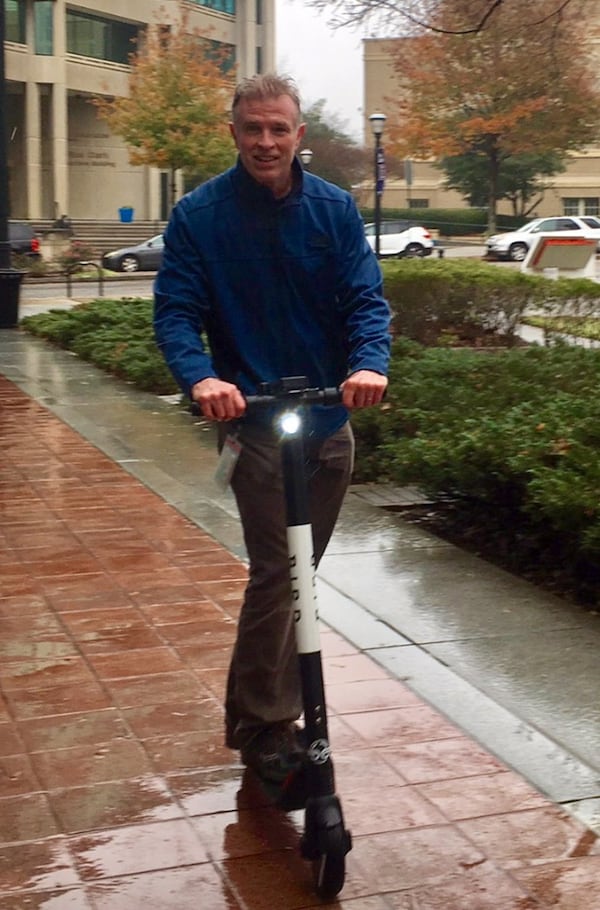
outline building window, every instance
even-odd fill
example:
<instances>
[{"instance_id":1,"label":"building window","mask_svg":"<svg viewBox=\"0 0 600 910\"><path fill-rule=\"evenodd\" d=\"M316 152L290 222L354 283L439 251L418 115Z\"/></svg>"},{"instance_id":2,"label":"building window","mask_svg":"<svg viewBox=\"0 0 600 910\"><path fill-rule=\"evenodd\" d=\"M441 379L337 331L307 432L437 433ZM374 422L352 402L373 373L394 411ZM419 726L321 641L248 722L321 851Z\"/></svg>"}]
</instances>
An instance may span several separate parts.
<instances>
[{"instance_id":1,"label":"building window","mask_svg":"<svg viewBox=\"0 0 600 910\"><path fill-rule=\"evenodd\" d=\"M211 9L233 15L235 15L236 9L236 0L190 0L198 5Z\"/></svg>"},{"instance_id":2,"label":"building window","mask_svg":"<svg viewBox=\"0 0 600 910\"><path fill-rule=\"evenodd\" d=\"M262 72L263 60L262 47L257 45L256 50L256 74L261 74Z\"/></svg>"},{"instance_id":3,"label":"building window","mask_svg":"<svg viewBox=\"0 0 600 910\"><path fill-rule=\"evenodd\" d=\"M200 44L202 48L202 52L209 60L218 65L219 69L224 75L228 75L235 69L236 51L236 46L201 37Z\"/></svg>"},{"instance_id":4,"label":"building window","mask_svg":"<svg viewBox=\"0 0 600 910\"><path fill-rule=\"evenodd\" d=\"M426 198L412 198L408 201L410 209L424 209L429 208L429 200Z\"/></svg>"},{"instance_id":5,"label":"building window","mask_svg":"<svg viewBox=\"0 0 600 910\"><path fill-rule=\"evenodd\" d=\"M67 10L67 52L117 63L128 64L130 56L135 50L135 44L138 34L137 26L108 19Z\"/></svg>"},{"instance_id":6,"label":"building window","mask_svg":"<svg viewBox=\"0 0 600 910\"><path fill-rule=\"evenodd\" d=\"M53 0L38 0L34 5L35 50L35 53L39 55L53 55Z\"/></svg>"},{"instance_id":7,"label":"building window","mask_svg":"<svg viewBox=\"0 0 600 910\"><path fill-rule=\"evenodd\" d=\"M589 215L598 216L600 213L600 198L596 197L563 197L563 215L576 216Z\"/></svg>"},{"instance_id":8,"label":"building window","mask_svg":"<svg viewBox=\"0 0 600 910\"><path fill-rule=\"evenodd\" d=\"M564 197L563 200L563 214L567 216L574 216L578 215L579 209L579 200L574 197Z\"/></svg>"},{"instance_id":9,"label":"building window","mask_svg":"<svg viewBox=\"0 0 600 910\"><path fill-rule=\"evenodd\" d=\"M23 44L26 44L25 29L25 0L4 0L5 8L5 36L7 41Z\"/></svg>"},{"instance_id":10,"label":"building window","mask_svg":"<svg viewBox=\"0 0 600 910\"><path fill-rule=\"evenodd\" d=\"M256 0L256 24L259 25L263 24L263 7L262 0Z\"/></svg>"}]
</instances>

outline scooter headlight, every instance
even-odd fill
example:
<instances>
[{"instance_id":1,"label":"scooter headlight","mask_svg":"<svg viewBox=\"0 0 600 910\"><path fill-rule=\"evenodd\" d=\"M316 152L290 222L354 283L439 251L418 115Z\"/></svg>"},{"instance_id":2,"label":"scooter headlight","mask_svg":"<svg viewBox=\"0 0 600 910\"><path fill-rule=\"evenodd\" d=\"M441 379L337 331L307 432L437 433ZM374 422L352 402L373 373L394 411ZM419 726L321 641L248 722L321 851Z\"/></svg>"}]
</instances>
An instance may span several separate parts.
<instances>
[{"instance_id":1,"label":"scooter headlight","mask_svg":"<svg viewBox=\"0 0 600 910\"><path fill-rule=\"evenodd\" d=\"M281 430L284 435L291 436L296 435L299 431L301 427L301 420L299 415L295 411L283 412L279 418L279 425Z\"/></svg>"}]
</instances>

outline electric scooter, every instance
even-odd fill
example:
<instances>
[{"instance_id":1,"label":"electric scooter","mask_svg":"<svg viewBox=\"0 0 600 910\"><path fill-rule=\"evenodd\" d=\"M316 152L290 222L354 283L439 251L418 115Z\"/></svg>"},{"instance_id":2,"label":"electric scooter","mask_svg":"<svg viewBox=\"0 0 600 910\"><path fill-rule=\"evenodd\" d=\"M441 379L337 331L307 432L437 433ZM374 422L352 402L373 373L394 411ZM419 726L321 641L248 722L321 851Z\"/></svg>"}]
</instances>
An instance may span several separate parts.
<instances>
[{"instance_id":1,"label":"electric scooter","mask_svg":"<svg viewBox=\"0 0 600 910\"><path fill-rule=\"evenodd\" d=\"M300 844L301 856L312 863L315 888L320 898L331 899L341 891L345 878L345 858L352 846L351 833L346 829L341 804L335 790L334 771L329 740L320 647L319 622L315 580L315 562L308 499L303 434L303 407L312 404L339 404L342 395L337 388L309 388L307 377L286 377L274 383L261 383L258 395L246 397L248 409L268 407L274 410L274 418L281 441L282 468L287 519L287 534L292 598L300 672L305 729L301 732L306 748L305 757L300 767L279 786L260 781L278 807L288 811L294 808L305 808L305 825Z\"/></svg>"}]
</instances>

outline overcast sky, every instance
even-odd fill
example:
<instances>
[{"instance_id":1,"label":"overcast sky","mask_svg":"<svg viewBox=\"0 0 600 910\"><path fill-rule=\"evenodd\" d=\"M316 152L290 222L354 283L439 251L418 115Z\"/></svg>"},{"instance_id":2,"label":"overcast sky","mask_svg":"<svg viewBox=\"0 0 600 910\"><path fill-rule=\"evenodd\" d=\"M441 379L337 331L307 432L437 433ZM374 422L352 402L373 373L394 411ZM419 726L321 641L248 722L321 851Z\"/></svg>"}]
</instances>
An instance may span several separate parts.
<instances>
[{"instance_id":1,"label":"overcast sky","mask_svg":"<svg viewBox=\"0 0 600 910\"><path fill-rule=\"evenodd\" d=\"M322 98L326 100L325 108L328 113L337 115L346 125L347 132L362 142L362 120L363 86L361 32L348 28L333 30L326 25L326 16L305 5L303 0L276 0L276 58L278 71L293 76L297 81L305 107Z\"/></svg>"}]
</instances>

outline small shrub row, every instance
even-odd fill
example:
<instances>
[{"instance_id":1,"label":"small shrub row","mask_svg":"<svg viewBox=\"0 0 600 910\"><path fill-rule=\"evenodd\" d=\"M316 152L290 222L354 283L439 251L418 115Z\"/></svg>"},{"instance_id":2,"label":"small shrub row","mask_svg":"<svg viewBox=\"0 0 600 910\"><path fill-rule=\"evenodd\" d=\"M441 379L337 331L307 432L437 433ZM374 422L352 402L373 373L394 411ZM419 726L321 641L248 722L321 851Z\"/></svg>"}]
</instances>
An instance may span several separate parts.
<instances>
[{"instance_id":1,"label":"small shrub row","mask_svg":"<svg viewBox=\"0 0 600 910\"><path fill-rule=\"evenodd\" d=\"M82 304L69 310L51 310L46 313L26 317L20 322L23 328L77 354L81 357L120 378L134 383L138 388L158 394L174 394L178 388L155 344L152 327L152 302L147 299L132 298L123 300L97 300Z\"/></svg>"},{"instance_id":2,"label":"small shrub row","mask_svg":"<svg viewBox=\"0 0 600 910\"><path fill-rule=\"evenodd\" d=\"M393 314L393 332L426 345L452 344L471 340L476 336L480 344L487 336L491 344L500 341L509 346L515 343L517 327L534 311L546 315L555 315L568 311L572 315L587 316L597 312L600 302L600 283L584 278L554 280L483 262L468 260L408 259L382 262L385 289Z\"/></svg>"},{"instance_id":3,"label":"small shrub row","mask_svg":"<svg viewBox=\"0 0 600 910\"><path fill-rule=\"evenodd\" d=\"M382 213L382 220L406 220L432 230L438 230L441 237L461 237L475 235L483 235L487 232L488 216L486 210L479 208L447 209L423 208L399 208L397 209L385 209ZM522 225L525 219L506 215L498 215L497 219L498 231L512 230ZM366 224L375 220L373 207L362 207L361 214Z\"/></svg>"},{"instance_id":4,"label":"small shrub row","mask_svg":"<svg viewBox=\"0 0 600 910\"><path fill-rule=\"evenodd\" d=\"M530 540L541 549L553 548L568 565L585 567L585 574L600 577L600 400L597 393L600 381L600 355L596 351L577 346L533 347L485 357L473 352L428 349L402 341L394 345L389 391L385 403L376 411L356 412L353 423L358 440L359 479L364 482L384 479L396 484L416 483L433 495L469 498L506 517L506 521L524 520Z\"/></svg>"}]
</instances>

